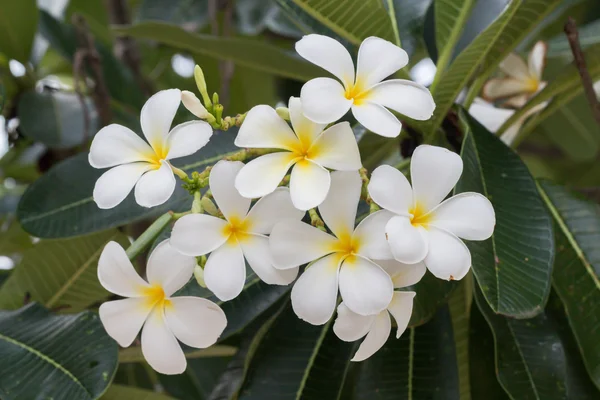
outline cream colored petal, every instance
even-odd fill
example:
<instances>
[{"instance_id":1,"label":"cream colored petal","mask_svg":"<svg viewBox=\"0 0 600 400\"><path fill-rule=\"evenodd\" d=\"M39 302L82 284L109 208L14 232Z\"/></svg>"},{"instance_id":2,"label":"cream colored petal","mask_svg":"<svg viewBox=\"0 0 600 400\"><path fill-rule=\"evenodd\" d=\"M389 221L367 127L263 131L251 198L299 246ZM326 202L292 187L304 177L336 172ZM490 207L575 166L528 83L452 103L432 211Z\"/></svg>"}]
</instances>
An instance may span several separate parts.
<instances>
[{"instance_id":1,"label":"cream colored petal","mask_svg":"<svg viewBox=\"0 0 600 400\"><path fill-rule=\"evenodd\" d=\"M383 269L373 262L360 256L356 256L345 259L341 265L339 279L339 288L341 296L348 308L354 312L361 315L372 315L384 310L391 301L393 293L393 284L390 277Z\"/></svg>"},{"instance_id":2,"label":"cream colored petal","mask_svg":"<svg viewBox=\"0 0 600 400\"><path fill-rule=\"evenodd\" d=\"M294 165L292 171L289 185L292 203L299 210L305 211L318 206L324 201L330 188L331 182L330 172L321 166L313 162L306 160L302 160Z\"/></svg>"},{"instance_id":3,"label":"cream colored petal","mask_svg":"<svg viewBox=\"0 0 600 400\"><path fill-rule=\"evenodd\" d=\"M101 209L108 209L113 208L120 204L128 195L144 173L145 173L154 167L150 164L145 162L134 162L136 163L125 164L114 167L102 174L95 184L92 196L97 206Z\"/></svg>"},{"instance_id":4,"label":"cream colored petal","mask_svg":"<svg viewBox=\"0 0 600 400\"><path fill-rule=\"evenodd\" d=\"M107 333L122 347L127 347L131 345L137 336L151 310L145 298L128 298L126 299L105 302L99 308L99 317Z\"/></svg>"},{"instance_id":5,"label":"cream colored petal","mask_svg":"<svg viewBox=\"0 0 600 400\"><path fill-rule=\"evenodd\" d=\"M311 34L305 36L296 43L295 47L298 54L310 62L322 68L336 76L347 86L353 84L355 79L354 64L349 53L343 45L334 39L327 36L315 34Z\"/></svg>"},{"instance_id":6,"label":"cream colored petal","mask_svg":"<svg viewBox=\"0 0 600 400\"><path fill-rule=\"evenodd\" d=\"M331 173L331 185L327 197L318 208L323 220L329 229L340 239L351 236L353 232L362 185L362 181L357 171L335 171Z\"/></svg>"},{"instance_id":7,"label":"cream colored petal","mask_svg":"<svg viewBox=\"0 0 600 400\"><path fill-rule=\"evenodd\" d=\"M154 155L153 149L141 138L128 128L124 126L116 124L111 124L98 131L91 143L90 151L88 159L91 166L95 168L105 168L140 161L150 161Z\"/></svg>"},{"instance_id":8,"label":"cream colored petal","mask_svg":"<svg viewBox=\"0 0 600 400\"><path fill-rule=\"evenodd\" d=\"M289 188L283 187L278 187L274 192L265 196L258 200L248 213L247 218L250 224L252 233L266 235L270 234L274 226L279 222L285 220L293 220L300 221L306 213L297 209L292 202Z\"/></svg>"},{"instance_id":9,"label":"cream colored petal","mask_svg":"<svg viewBox=\"0 0 600 400\"><path fill-rule=\"evenodd\" d=\"M529 77L529 70L528 66L525 62L520 56L515 53L509 53L509 55L501 62L499 66L502 71L506 74L514 78L524 80Z\"/></svg>"},{"instance_id":10,"label":"cream colored petal","mask_svg":"<svg viewBox=\"0 0 600 400\"><path fill-rule=\"evenodd\" d=\"M251 203L251 199L241 196L235 186L235 181L238 174L244 166L244 163L237 161L229 161L221 160L214 165L210 173L209 180L210 187L213 197L218 208L229 221L235 220L241 220L245 218Z\"/></svg>"},{"instance_id":11,"label":"cream colored petal","mask_svg":"<svg viewBox=\"0 0 600 400\"><path fill-rule=\"evenodd\" d=\"M495 78L487 81L483 88L482 93L484 98L489 101L493 101L511 96L514 96L523 93L527 93L531 91L531 84L523 80L512 78Z\"/></svg>"},{"instance_id":12,"label":"cream colored petal","mask_svg":"<svg viewBox=\"0 0 600 400\"><path fill-rule=\"evenodd\" d=\"M269 148L284 149L290 151L294 150L297 146L298 140L296 136L285 120L280 117L272 107L265 105L259 105L252 108L247 114L235 140L235 145L239 147L256 148Z\"/></svg>"},{"instance_id":13,"label":"cream colored petal","mask_svg":"<svg viewBox=\"0 0 600 400\"><path fill-rule=\"evenodd\" d=\"M492 235L496 221L494 208L489 200L479 193L465 192L454 196L446 200L433 210L429 222L432 225L450 232L461 238L469 240L486 240Z\"/></svg>"},{"instance_id":14,"label":"cream colored petal","mask_svg":"<svg viewBox=\"0 0 600 400\"><path fill-rule=\"evenodd\" d=\"M169 200L175 189L176 181L170 165L167 161L162 161L159 169L146 172L139 180L136 185L134 191L136 202L143 207L154 207L162 204Z\"/></svg>"},{"instance_id":15,"label":"cream colored petal","mask_svg":"<svg viewBox=\"0 0 600 400\"><path fill-rule=\"evenodd\" d=\"M396 338L399 338L406 329L410 320L413 308L413 301L416 294L415 292L410 292L396 291L390 304L387 309L391 313L395 320L397 325L397 329Z\"/></svg>"},{"instance_id":16,"label":"cream colored petal","mask_svg":"<svg viewBox=\"0 0 600 400\"><path fill-rule=\"evenodd\" d=\"M387 223L395 214L386 210L381 210L369 215L359 223L353 234L353 239L358 245L357 254L373 260L392 259L393 257L387 240L385 231Z\"/></svg>"},{"instance_id":17,"label":"cream colored petal","mask_svg":"<svg viewBox=\"0 0 600 400\"><path fill-rule=\"evenodd\" d=\"M357 142L349 122L342 122L332 126L323 132L316 140L310 149L309 154L312 161L324 167L335 170L350 171L356 171L362 167L360 154Z\"/></svg>"},{"instance_id":18,"label":"cream colored petal","mask_svg":"<svg viewBox=\"0 0 600 400\"><path fill-rule=\"evenodd\" d=\"M308 148L316 140L326 127L326 124L322 124L316 123L306 117L303 112L300 98L296 97L290 97L289 102L289 111L291 122L291 124L296 135L305 148Z\"/></svg>"},{"instance_id":19,"label":"cream colored petal","mask_svg":"<svg viewBox=\"0 0 600 400\"><path fill-rule=\"evenodd\" d=\"M126 254L125 250L117 242L111 241L106 244L100 256L98 262L98 279L103 287L110 292L125 297L139 297L143 295L143 290L149 287L148 283L141 278L133 266Z\"/></svg>"},{"instance_id":20,"label":"cream colored petal","mask_svg":"<svg viewBox=\"0 0 600 400\"><path fill-rule=\"evenodd\" d=\"M231 300L239 295L243 289L246 277L246 270L243 252L241 247L236 240L231 240L226 243L211 253L206 263L204 270L204 280L208 289L212 291L220 300L225 301Z\"/></svg>"},{"instance_id":21,"label":"cream colored petal","mask_svg":"<svg viewBox=\"0 0 600 400\"><path fill-rule=\"evenodd\" d=\"M172 332L167 325L164 313L163 307L155 307L147 319L142 331L141 342L141 346L144 357L148 363L153 369L162 374L169 375L181 374L186 370L187 362L183 350Z\"/></svg>"},{"instance_id":22,"label":"cream colored petal","mask_svg":"<svg viewBox=\"0 0 600 400\"><path fill-rule=\"evenodd\" d=\"M394 79L381 82L370 89L367 98L369 102L375 103L386 107L415 120L428 120L432 116L436 106L433 98L429 90L425 87L412 81L399 79Z\"/></svg>"},{"instance_id":23,"label":"cream colored petal","mask_svg":"<svg viewBox=\"0 0 600 400\"><path fill-rule=\"evenodd\" d=\"M197 117L201 119L205 119L208 118L210 114L197 97L193 92L187 91L182 91L182 96L181 100L185 108Z\"/></svg>"},{"instance_id":24,"label":"cream colored petal","mask_svg":"<svg viewBox=\"0 0 600 400\"><path fill-rule=\"evenodd\" d=\"M429 250L424 260L428 270L435 276L440 279L449 280L460 280L466 275L471 266L471 255L465 244L457 237L451 233L431 226L428 231L429 243Z\"/></svg>"},{"instance_id":25,"label":"cream colored petal","mask_svg":"<svg viewBox=\"0 0 600 400\"><path fill-rule=\"evenodd\" d=\"M358 54L357 65L357 82L360 82L365 88L369 88L386 78L407 65L409 60L408 55L404 50L389 41L376 37L368 37L361 43Z\"/></svg>"},{"instance_id":26,"label":"cream colored petal","mask_svg":"<svg viewBox=\"0 0 600 400\"><path fill-rule=\"evenodd\" d=\"M353 100L345 98L345 88L337 81L330 78L316 78L307 82L301 89L301 97L303 112L307 118L317 123L324 124L332 123L343 117L351 108Z\"/></svg>"},{"instance_id":27,"label":"cream colored petal","mask_svg":"<svg viewBox=\"0 0 600 400\"><path fill-rule=\"evenodd\" d=\"M358 105L352 105L352 114L361 125L372 132L385 137L395 138L401 133L402 123L391 112L381 105L370 101L366 101Z\"/></svg>"},{"instance_id":28,"label":"cream colored petal","mask_svg":"<svg viewBox=\"0 0 600 400\"><path fill-rule=\"evenodd\" d=\"M215 344L227 325L227 320L224 312L218 305L206 299L202 298L187 296L171 298L170 305L165 308L165 316L168 327L177 338L186 345L197 348L206 348Z\"/></svg>"},{"instance_id":29,"label":"cream colored petal","mask_svg":"<svg viewBox=\"0 0 600 400\"><path fill-rule=\"evenodd\" d=\"M189 256L198 256L207 254L216 249L225 243L230 236L226 232L227 223L225 220L212 216L204 214L190 214L182 217L176 221L173 227L170 240L171 245L178 251Z\"/></svg>"},{"instance_id":30,"label":"cream colored petal","mask_svg":"<svg viewBox=\"0 0 600 400\"><path fill-rule=\"evenodd\" d=\"M194 268L196 265L196 258L192 256L188 256L181 253L171 246L168 238L156 246L148 258L146 273L149 282L152 285L162 286L165 296L169 297L187 283L192 276Z\"/></svg>"},{"instance_id":31,"label":"cream colored petal","mask_svg":"<svg viewBox=\"0 0 600 400\"><path fill-rule=\"evenodd\" d=\"M543 71L545 66L546 56L548 48L547 44L542 41L538 41L534 46L530 52L528 58L529 75L534 78L541 82Z\"/></svg>"},{"instance_id":32,"label":"cream colored petal","mask_svg":"<svg viewBox=\"0 0 600 400\"><path fill-rule=\"evenodd\" d=\"M178 89L161 90L149 98L141 110L140 120L142 131L147 140L157 154L167 153L164 151L166 142L166 138L170 130L170 128L181 101L181 91Z\"/></svg>"},{"instance_id":33,"label":"cream colored petal","mask_svg":"<svg viewBox=\"0 0 600 400\"><path fill-rule=\"evenodd\" d=\"M261 235L250 235L240 243L246 260L252 269L261 280L270 285L287 285L294 281L298 274L299 268L294 268L281 270L274 267L269 245L269 238Z\"/></svg>"},{"instance_id":34,"label":"cream colored petal","mask_svg":"<svg viewBox=\"0 0 600 400\"><path fill-rule=\"evenodd\" d=\"M372 327L351 361L358 362L363 361L377 352L386 342L389 336L391 329L391 323L389 315L387 311L383 311L378 314L374 322Z\"/></svg>"},{"instance_id":35,"label":"cream colored petal","mask_svg":"<svg viewBox=\"0 0 600 400\"><path fill-rule=\"evenodd\" d=\"M368 187L369 195L379 206L396 214L403 215L408 215L409 210L413 207L413 192L409 182L402 172L391 166L387 165L383 165L376 168L372 173Z\"/></svg>"},{"instance_id":36,"label":"cream colored petal","mask_svg":"<svg viewBox=\"0 0 600 400\"><path fill-rule=\"evenodd\" d=\"M275 191L290 168L297 161L297 157L294 153L288 152L278 152L261 156L251 161L243 167L236 177L235 183L235 187L242 196L249 198L256 198L265 196Z\"/></svg>"},{"instance_id":37,"label":"cream colored petal","mask_svg":"<svg viewBox=\"0 0 600 400\"><path fill-rule=\"evenodd\" d=\"M402 263L396 260L375 260L375 262L387 272L390 276L394 285L394 288L403 288L417 284L422 279L426 272L426 267L423 261L415 264L408 264Z\"/></svg>"},{"instance_id":38,"label":"cream colored petal","mask_svg":"<svg viewBox=\"0 0 600 400\"><path fill-rule=\"evenodd\" d=\"M168 153L165 159L169 160L186 156L191 155L195 153L207 144L212 135L212 127L207 123L203 121L191 121L175 126L171 131L166 138L166 148L168 149Z\"/></svg>"},{"instance_id":39,"label":"cream colored petal","mask_svg":"<svg viewBox=\"0 0 600 400\"><path fill-rule=\"evenodd\" d=\"M365 336L369 331L371 329L377 315L362 316L353 312L342 302L337 309L337 316L333 326L333 330L337 337L344 341L349 342L355 341Z\"/></svg>"}]
</instances>

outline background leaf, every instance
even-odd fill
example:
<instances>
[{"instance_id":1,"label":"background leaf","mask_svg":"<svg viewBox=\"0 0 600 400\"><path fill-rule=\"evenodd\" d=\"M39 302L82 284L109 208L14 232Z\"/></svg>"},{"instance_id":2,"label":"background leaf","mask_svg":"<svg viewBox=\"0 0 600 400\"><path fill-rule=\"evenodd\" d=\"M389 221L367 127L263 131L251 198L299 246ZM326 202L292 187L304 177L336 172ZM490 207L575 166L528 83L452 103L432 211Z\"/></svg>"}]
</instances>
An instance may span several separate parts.
<instances>
[{"instance_id":1,"label":"background leaf","mask_svg":"<svg viewBox=\"0 0 600 400\"><path fill-rule=\"evenodd\" d=\"M36 32L38 19L37 9L35 0L12 1L13 0L0 0L0 8L2 12L0 15L0 53L2 53L8 58L16 59L22 63L27 63L31 54L34 36Z\"/></svg>"},{"instance_id":2,"label":"background leaf","mask_svg":"<svg viewBox=\"0 0 600 400\"><path fill-rule=\"evenodd\" d=\"M105 395L102 396L101 400L125 400L123 399L132 400L178 400L174 398L163 394L162 394L142 389L120 385L112 384L108 390Z\"/></svg>"}]
</instances>

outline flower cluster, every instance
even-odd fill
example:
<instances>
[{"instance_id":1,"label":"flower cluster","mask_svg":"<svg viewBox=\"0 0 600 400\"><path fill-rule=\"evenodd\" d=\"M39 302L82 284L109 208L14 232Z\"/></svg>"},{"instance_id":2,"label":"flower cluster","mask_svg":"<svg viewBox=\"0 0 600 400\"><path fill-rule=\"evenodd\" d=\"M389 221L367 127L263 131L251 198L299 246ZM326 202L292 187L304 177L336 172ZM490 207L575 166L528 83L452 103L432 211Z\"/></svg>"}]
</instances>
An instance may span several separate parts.
<instances>
[{"instance_id":1,"label":"flower cluster","mask_svg":"<svg viewBox=\"0 0 600 400\"><path fill-rule=\"evenodd\" d=\"M374 170L369 181L363 170L356 140L348 122L334 123L350 111L365 128L389 138L400 134L401 122L387 108L416 119L428 119L435 107L428 89L412 82L395 79L382 81L409 62L404 50L375 36L365 40L359 48L356 74L350 53L337 41L320 35L307 35L295 45L299 55L329 71L342 82L327 78L317 78L304 84L300 98L291 97L286 114L265 105L256 106L245 115L234 144L247 149L263 149L258 157L245 164L237 160L222 160L215 164L208 175L209 192L196 192L192 210L176 220L169 240L160 243L149 256L145 282L137 273L122 248L111 241L103 251L98 268L99 280L107 290L127 299L107 302L100 307L100 317L107 331L121 346L129 346L142 328L141 343L144 356L152 367L164 374L182 373L186 365L185 356L176 339L191 347L204 348L216 342L227 324L222 308L206 299L173 296L193 275L222 301L232 300L242 292L246 279L246 263L266 284L287 285L295 281L291 293L291 304L298 317L314 325L326 324L338 309L333 331L343 341L353 341L366 337L352 360L363 361L384 345L392 328L390 314L395 318L398 338L409 324L415 292L405 289L418 283L428 270L438 278L450 280L464 278L471 265L470 252L462 240L485 240L492 235L496 219L491 203L479 193L461 193L444 201L462 174L462 158L444 148L425 145L417 147L411 161L411 184L399 170L385 164ZM142 110L141 127L149 145L128 129L114 124L101 130L94 139L89 158L93 167L114 167L98 179L93 197L100 208L115 207L136 185L135 198L140 205L149 207L164 203L174 191L174 173L188 181L187 174L171 165L170 160L193 153L209 141L216 119L195 95L174 90L162 91L150 98ZM182 98L185 106L202 121L189 122L168 130ZM376 203L381 209L359 217L356 225L360 199ZM303 221L309 209L310 223ZM301 266L307 266L298 278Z\"/></svg>"}]
</instances>

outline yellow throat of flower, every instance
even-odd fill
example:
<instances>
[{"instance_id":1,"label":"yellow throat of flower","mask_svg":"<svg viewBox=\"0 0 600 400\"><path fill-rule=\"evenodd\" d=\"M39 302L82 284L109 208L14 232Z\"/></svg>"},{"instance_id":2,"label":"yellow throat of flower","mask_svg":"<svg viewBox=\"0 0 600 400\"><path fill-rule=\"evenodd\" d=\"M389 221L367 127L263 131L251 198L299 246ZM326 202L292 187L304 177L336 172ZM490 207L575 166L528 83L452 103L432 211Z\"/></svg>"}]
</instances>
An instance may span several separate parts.
<instances>
[{"instance_id":1,"label":"yellow throat of flower","mask_svg":"<svg viewBox=\"0 0 600 400\"><path fill-rule=\"evenodd\" d=\"M241 218L237 216L230 216L228 220L228 224L224 227L223 234L228 238L226 242L232 244L237 242L241 242L249 238L249 234L248 232L251 226L251 221L247 218Z\"/></svg>"},{"instance_id":2,"label":"yellow throat of flower","mask_svg":"<svg viewBox=\"0 0 600 400\"><path fill-rule=\"evenodd\" d=\"M355 83L351 85L348 85L345 91L345 98L349 100L353 100L353 104L357 105L361 105L368 97L369 91L365 89L363 83L358 78Z\"/></svg>"},{"instance_id":3,"label":"yellow throat of flower","mask_svg":"<svg viewBox=\"0 0 600 400\"><path fill-rule=\"evenodd\" d=\"M145 306L151 309L156 306L162 307L166 307L171 306L171 301L166 297L163 288L159 285L155 284L143 290L143 295L146 299Z\"/></svg>"},{"instance_id":4,"label":"yellow throat of flower","mask_svg":"<svg viewBox=\"0 0 600 400\"><path fill-rule=\"evenodd\" d=\"M416 203L414 207L409 211L411 223L414 227L422 226L426 228L429 223L431 218L431 213L425 210L422 204Z\"/></svg>"}]
</instances>

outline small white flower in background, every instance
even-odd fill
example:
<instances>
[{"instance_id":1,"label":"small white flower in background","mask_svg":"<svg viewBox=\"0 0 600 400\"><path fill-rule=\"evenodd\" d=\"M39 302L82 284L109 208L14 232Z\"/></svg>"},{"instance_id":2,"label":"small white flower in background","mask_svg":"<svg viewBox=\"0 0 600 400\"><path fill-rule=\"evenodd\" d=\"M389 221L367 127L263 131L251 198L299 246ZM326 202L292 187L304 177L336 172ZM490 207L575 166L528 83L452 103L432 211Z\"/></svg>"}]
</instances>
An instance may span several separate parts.
<instances>
[{"instance_id":1,"label":"small white flower in background","mask_svg":"<svg viewBox=\"0 0 600 400\"><path fill-rule=\"evenodd\" d=\"M309 34L296 43L296 50L300 56L326 70L338 78L342 82L329 78L316 78L306 83L301 89L301 98L305 115L310 119L319 123L330 123L338 120L351 109L354 116L364 127L373 132L386 137L397 137L401 130L401 123L387 108L416 120L426 120L431 117L435 108L435 103L428 89L421 85L408 80L397 79L383 80L408 64L408 56L405 51L392 43L377 37L366 38L359 48L356 73L351 56L343 45L330 37L314 34Z\"/></svg>"},{"instance_id":2,"label":"small white flower in background","mask_svg":"<svg viewBox=\"0 0 600 400\"><path fill-rule=\"evenodd\" d=\"M413 300L416 293L412 291L395 291L392 300L385 310L375 315L363 316L352 312L343 302L337 307L338 314L333 327L333 331L341 340L350 342L358 340L366 335L365 339L361 344L352 361L362 361L370 357L382 347L388 339L391 329L390 313L394 318L397 325L396 339L400 337L407 327L412 314ZM397 263L389 265L380 261L380 265L389 273L392 278L395 288L401 288L417 284L426 272L426 267L422 262L414 265L408 265Z\"/></svg>"},{"instance_id":3,"label":"small white flower in background","mask_svg":"<svg viewBox=\"0 0 600 400\"><path fill-rule=\"evenodd\" d=\"M99 309L100 318L108 334L123 347L129 347L142 329L141 347L144 357L153 369L163 374L181 374L186 368L186 358L178 340L189 346L197 348L207 348L215 343L227 325L226 316L220 307L207 299L189 296L170 297L190 280L196 262L195 258L183 255L174 250L167 241L163 241L154 250L149 257L146 271L148 283L139 276L121 246L114 242L109 242L105 247L98 262L98 278L103 287L110 292L127 298L103 303Z\"/></svg>"},{"instance_id":4,"label":"small white flower in background","mask_svg":"<svg viewBox=\"0 0 600 400\"><path fill-rule=\"evenodd\" d=\"M492 236L495 224L495 213L492 205L488 199L479 193L468 192L459 194L444 200L458 181L462 173L463 165L461 157L441 147L421 145L413 153L410 166L412 186L401 172L390 166L381 166L373 171L368 188L369 193L374 202L384 209L396 214L386 225L385 230L390 247L395 259L403 263L412 264L424 261L427 268L439 279L458 280L465 276L471 265L471 255L467 247L460 238L468 240L485 240Z\"/></svg>"},{"instance_id":5,"label":"small white flower in background","mask_svg":"<svg viewBox=\"0 0 600 400\"><path fill-rule=\"evenodd\" d=\"M145 207L154 207L167 201L174 191L176 182L169 160L190 155L202 148L209 140L212 134L212 128L205 121L196 121L180 124L169 131L173 120L181 101L181 92L177 89L162 90L149 98L142 109L140 120L143 133L150 145L128 128L117 124L112 124L103 128L97 133L92 142L89 155L89 164L95 168L112 168L103 174L96 182L93 193L93 198L99 208L106 209L114 207L123 201L135 186L135 199L138 204Z\"/></svg>"},{"instance_id":6,"label":"small white flower in background","mask_svg":"<svg viewBox=\"0 0 600 400\"><path fill-rule=\"evenodd\" d=\"M282 220L300 220L305 213L292 206L288 188L279 188L269 195L261 198L249 212L251 200L240 196L234 186L235 177L244 166L242 162L219 161L212 169L209 178L209 183L215 202L226 219L221 219L207 214L192 214L184 216L174 224L170 241L173 247L185 255L196 256L211 253L207 260L204 270L204 280L207 287L220 299L224 301L230 300L239 295L245 284L246 274L245 259L259 277L268 284L287 285L297 277L298 269L281 271L274 268L270 255L267 235L276 223Z\"/></svg>"},{"instance_id":7,"label":"small white flower in background","mask_svg":"<svg viewBox=\"0 0 600 400\"><path fill-rule=\"evenodd\" d=\"M289 112L293 131L285 120L281 118L273 108L263 105L253 107L248 113L235 141L236 146L252 148L276 148L284 151L264 155L249 162L240 172L235 182L236 187L242 196L250 198L262 197L274 191L289 170L293 166L289 185L293 204L297 209L306 210L316 207L323 202L329 190L331 181L329 169L347 171L357 171L362 166L357 143L352 130L348 122L338 123L323 131L326 125L314 123L304 116L300 99L292 97L289 101Z\"/></svg>"}]
</instances>

